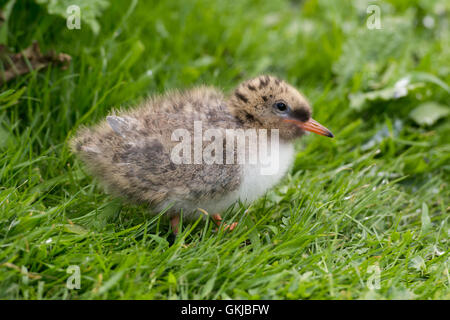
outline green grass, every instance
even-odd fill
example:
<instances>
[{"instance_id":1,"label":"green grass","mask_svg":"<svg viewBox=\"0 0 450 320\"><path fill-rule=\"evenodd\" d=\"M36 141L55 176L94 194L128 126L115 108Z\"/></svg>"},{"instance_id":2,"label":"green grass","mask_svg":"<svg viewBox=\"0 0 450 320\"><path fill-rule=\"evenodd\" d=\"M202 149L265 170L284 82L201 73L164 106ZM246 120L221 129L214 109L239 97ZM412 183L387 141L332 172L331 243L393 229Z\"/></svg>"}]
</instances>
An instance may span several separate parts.
<instances>
[{"instance_id":1,"label":"green grass","mask_svg":"<svg viewBox=\"0 0 450 320\"><path fill-rule=\"evenodd\" d=\"M81 30L67 30L64 18L48 14L45 8L28 1L16 1L9 24L8 45L17 52L37 40L45 52L51 49L70 54L73 59L68 71L53 67L21 77L1 86L0 101L0 299L373 299L450 299L449 252L449 219L450 123L444 117L431 126L418 126L408 115L420 103L431 101L448 107L450 75L449 7L446 1L379 1L383 30L366 29L366 5L340 1L208 1L138 1L136 8L125 1L114 1L99 19L101 30L96 37L84 23ZM299 87L315 106L314 117L333 131L335 140L311 135L299 142L295 165L288 177L265 197L248 208L238 204L224 215L227 221L240 221L234 233L215 232L211 222L187 224L173 244L169 243L170 229L158 217L152 218L144 206L131 206L106 194L70 152L67 142L79 125L94 124L116 106L130 106L155 93L207 83L229 90L242 80L261 73L274 73ZM368 99L359 104L351 100L359 94L392 88L401 77L418 73L418 85L406 97ZM65 287L71 264L81 267L81 290L71 290ZM433 17L435 26L428 30L421 22L426 15ZM379 289L367 285L380 271Z\"/></svg>"}]
</instances>

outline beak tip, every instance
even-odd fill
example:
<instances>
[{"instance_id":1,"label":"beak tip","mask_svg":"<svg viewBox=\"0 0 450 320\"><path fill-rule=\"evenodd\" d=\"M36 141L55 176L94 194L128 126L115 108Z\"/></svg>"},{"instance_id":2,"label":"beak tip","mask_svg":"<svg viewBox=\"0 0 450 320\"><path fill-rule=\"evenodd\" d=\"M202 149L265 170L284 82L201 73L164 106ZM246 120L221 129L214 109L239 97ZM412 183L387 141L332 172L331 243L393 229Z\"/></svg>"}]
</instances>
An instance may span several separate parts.
<instances>
[{"instance_id":1,"label":"beak tip","mask_svg":"<svg viewBox=\"0 0 450 320\"><path fill-rule=\"evenodd\" d=\"M328 129L313 119L309 119L308 121L304 122L294 119L286 119L283 121L292 122L302 129L306 132L313 132L320 135L332 138L334 137L333 133Z\"/></svg>"}]
</instances>

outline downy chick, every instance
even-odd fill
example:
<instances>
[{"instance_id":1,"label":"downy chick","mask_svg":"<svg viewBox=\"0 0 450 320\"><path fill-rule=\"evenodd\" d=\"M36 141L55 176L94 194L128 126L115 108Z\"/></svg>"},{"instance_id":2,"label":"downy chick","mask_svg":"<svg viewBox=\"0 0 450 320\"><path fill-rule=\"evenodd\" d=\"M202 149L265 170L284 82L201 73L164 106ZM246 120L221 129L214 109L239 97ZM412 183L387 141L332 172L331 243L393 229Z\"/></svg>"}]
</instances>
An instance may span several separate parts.
<instances>
[{"instance_id":1,"label":"downy chick","mask_svg":"<svg viewBox=\"0 0 450 320\"><path fill-rule=\"evenodd\" d=\"M202 212L217 213L223 211L238 200L249 203L261 196L284 177L294 159L294 141L308 131L333 138L330 131L311 118L311 108L305 97L289 84L273 76L263 75L241 83L228 97L216 88L203 86L180 92L176 91L152 98L133 109L113 113L93 128L81 128L71 142L72 150L79 155L90 171L113 193L138 203L148 203L155 214L171 205L167 213L171 221L173 231L177 233L181 213L184 220L196 219ZM257 133L267 130L268 152L262 155L258 150L263 140L257 140L257 149L249 148L249 142L243 147L234 141L235 136L227 136L227 132L242 133L254 129ZM238 162L237 156L241 151L251 153ZM276 169L268 174L261 169L270 165ZM248 159L256 151L259 157L256 163ZM218 225L222 217L216 213L213 217ZM279 140L271 140L273 134L278 133ZM209 161L204 154L209 154L213 161ZM235 223L227 227L233 230ZM183 141L185 147L179 147Z\"/></svg>"}]
</instances>

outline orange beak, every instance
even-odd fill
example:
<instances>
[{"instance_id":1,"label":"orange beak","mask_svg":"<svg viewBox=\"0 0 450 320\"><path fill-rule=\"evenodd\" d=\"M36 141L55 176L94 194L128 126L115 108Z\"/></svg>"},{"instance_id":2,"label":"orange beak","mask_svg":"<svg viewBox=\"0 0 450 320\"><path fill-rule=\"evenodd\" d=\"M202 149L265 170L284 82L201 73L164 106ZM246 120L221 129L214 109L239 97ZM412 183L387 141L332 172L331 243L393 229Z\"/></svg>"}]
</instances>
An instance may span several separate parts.
<instances>
[{"instance_id":1,"label":"orange beak","mask_svg":"<svg viewBox=\"0 0 450 320\"><path fill-rule=\"evenodd\" d=\"M306 122L302 122L298 120L292 119L284 119L284 121L293 123L302 129L306 131L314 132L314 133L332 138L334 136L329 129L328 129L313 119L311 118Z\"/></svg>"}]
</instances>

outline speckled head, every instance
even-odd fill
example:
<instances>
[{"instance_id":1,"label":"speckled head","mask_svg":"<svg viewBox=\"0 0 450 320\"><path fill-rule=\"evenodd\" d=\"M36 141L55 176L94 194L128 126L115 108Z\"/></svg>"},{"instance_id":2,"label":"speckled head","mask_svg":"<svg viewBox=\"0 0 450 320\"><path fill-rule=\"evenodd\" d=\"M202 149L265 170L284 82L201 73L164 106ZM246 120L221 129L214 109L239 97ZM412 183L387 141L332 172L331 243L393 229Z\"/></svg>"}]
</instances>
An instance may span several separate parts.
<instances>
[{"instance_id":1,"label":"speckled head","mask_svg":"<svg viewBox=\"0 0 450 320\"><path fill-rule=\"evenodd\" d=\"M229 98L229 107L234 115L249 127L272 129L279 129L280 137L285 140L291 140L301 136L307 131L313 132L324 136L333 137L333 134L326 128L311 118L312 111L310 105L305 97L296 89L284 81L272 76L264 75L249 80L242 83L233 91Z\"/></svg>"}]
</instances>

